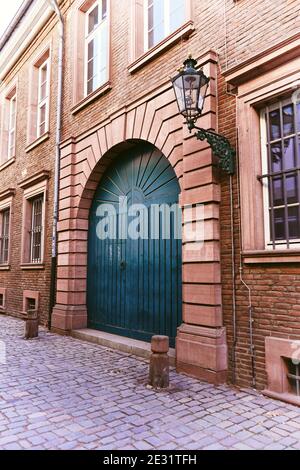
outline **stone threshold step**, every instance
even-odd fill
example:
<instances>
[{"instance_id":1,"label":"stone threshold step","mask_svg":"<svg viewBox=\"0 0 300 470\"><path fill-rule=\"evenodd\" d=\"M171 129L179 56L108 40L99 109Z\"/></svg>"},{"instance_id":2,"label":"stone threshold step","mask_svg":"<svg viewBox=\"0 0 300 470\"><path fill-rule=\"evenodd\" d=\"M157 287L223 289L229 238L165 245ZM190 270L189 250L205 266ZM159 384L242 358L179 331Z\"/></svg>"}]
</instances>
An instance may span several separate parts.
<instances>
[{"instance_id":1,"label":"stone threshold step","mask_svg":"<svg viewBox=\"0 0 300 470\"><path fill-rule=\"evenodd\" d=\"M108 348L117 350L133 355L149 360L151 352L151 347L150 343L130 338L108 333L101 331L90 329L80 329L71 331L71 336L78 339L103 346ZM175 349L171 348L169 349L170 365L175 367Z\"/></svg>"}]
</instances>

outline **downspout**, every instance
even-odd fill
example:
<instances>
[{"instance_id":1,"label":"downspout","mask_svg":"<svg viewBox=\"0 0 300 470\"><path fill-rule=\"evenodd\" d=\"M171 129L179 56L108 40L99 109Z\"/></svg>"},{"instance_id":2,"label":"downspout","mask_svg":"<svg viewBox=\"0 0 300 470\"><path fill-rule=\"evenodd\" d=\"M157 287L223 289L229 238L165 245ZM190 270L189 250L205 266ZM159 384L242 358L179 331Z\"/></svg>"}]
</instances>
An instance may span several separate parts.
<instances>
[{"instance_id":1,"label":"downspout","mask_svg":"<svg viewBox=\"0 0 300 470\"><path fill-rule=\"evenodd\" d=\"M240 186L240 171L239 164L237 164L238 191L238 195L239 221L239 228L240 250L240 267L239 265L240 280L241 284L245 287L248 293L248 311L249 333L249 341L250 345L249 349L251 362L251 367L252 385L255 390L256 387L256 382L255 359L255 350L253 338L253 325L254 321L253 317L253 313L252 294L250 286L246 283L243 277L243 270L242 247L242 242L241 217L240 194L239 196ZM235 350L236 352L237 340L237 327L236 322L237 320L235 315ZM238 147L238 143L237 141L237 149Z\"/></svg>"},{"instance_id":2,"label":"downspout","mask_svg":"<svg viewBox=\"0 0 300 470\"><path fill-rule=\"evenodd\" d=\"M54 185L54 195L53 216L52 239L51 273L50 290L50 300L48 320L48 328L51 329L51 322L52 310L55 304L56 298L56 281L57 259L57 227L58 221L59 199L60 166L60 148L62 124L62 105L63 83L63 65L64 43L64 24L63 17L58 5L57 0L47 0L57 16L59 23L59 45L58 56L57 101L56 133L55 146L55 162Z\"/></svg>"},{"instance_id":3,"label":"downspout","mask_svg":"<svg viewBox=\"0 0 300 470\"><path fill-rule=\"evenodd\" d=\"M233 178L230 174L230 213L231 235L231 252L232 290L233 327L233 338L232 361L232 367L233 371L232 376L233 384L237 383L236 382L236 356L237 334L237 329L236 306L236 282L235 278L236 274L235 269L235 255L234 232L234 208L233 185Z\"/></svg>"}]
</instances>

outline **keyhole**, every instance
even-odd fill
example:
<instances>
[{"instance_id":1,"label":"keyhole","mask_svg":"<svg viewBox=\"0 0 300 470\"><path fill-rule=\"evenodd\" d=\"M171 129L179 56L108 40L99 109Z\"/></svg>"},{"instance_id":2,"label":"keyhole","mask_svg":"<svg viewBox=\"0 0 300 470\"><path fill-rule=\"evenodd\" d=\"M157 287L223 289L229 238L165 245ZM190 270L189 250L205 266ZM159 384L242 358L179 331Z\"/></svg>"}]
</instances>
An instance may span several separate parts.
<instances>
[{"instance_id":1,"label":"keyhole","mask_svg":"<svg viewBox=\"0 0 300 470\"><path fill-rule=\"evenodd\" d=\"M120 267L121 269L125 269L126 264L124 260L123 259L120 263Z\"/></svg>"}]
</instances>

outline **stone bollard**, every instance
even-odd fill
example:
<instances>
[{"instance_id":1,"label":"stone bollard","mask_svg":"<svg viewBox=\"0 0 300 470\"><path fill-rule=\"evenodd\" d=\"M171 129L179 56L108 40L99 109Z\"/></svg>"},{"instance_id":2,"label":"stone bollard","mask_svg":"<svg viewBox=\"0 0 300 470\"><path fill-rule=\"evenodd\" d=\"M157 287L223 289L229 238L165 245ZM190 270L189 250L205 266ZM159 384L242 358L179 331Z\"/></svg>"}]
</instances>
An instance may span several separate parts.
<instances>
[{"instance_id":1,"label":"stone bollard","mask_svg":"<svg viewBox=\"0 0 300 470\"><path fill-rule=\"evenodd\" d=\"M167 388L169 385L169 359L168 355L169 347L169 337L165 336L156 335L151 338L151 351L149 377L149 384L154 388Z\"/></svg>"},{"instance_id":2,"label":"stone bollard","mask_svg":"<svg viewBox=\"0 0 300 470\"><path fill-rule=\"evenodd\" d=\"M25 321L25 339L30 339L38 337L38 315L36 310L28 310L27 313L27 317Z\"/></svg>"}]
</instances>

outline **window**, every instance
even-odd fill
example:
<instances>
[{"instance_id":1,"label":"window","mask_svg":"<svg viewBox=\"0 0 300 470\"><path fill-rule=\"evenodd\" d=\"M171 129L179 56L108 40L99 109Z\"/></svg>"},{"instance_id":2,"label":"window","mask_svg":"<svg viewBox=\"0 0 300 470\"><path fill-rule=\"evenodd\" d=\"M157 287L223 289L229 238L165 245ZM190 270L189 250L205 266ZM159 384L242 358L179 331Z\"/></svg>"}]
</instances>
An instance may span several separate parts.
<instances>
[{"instance_id":1,"label":"window","mask_svg":"<svg viewBox=\"0 0 300 470\"><path fill-rule=\"evenodd\" d=\"M272 249L281 248L296 248L300 246L300 149L299 145L300 139L300 104L293 103L289 100L284 100L265 108L262 113L263 171L263 175L259 178L263 183L265 216L265 232L266 248Z\"/></svg>"},{"instance_id":2,"label":"window","mask_svg":"<svg viewBox=\"0 0 300 470\"><path fill-rule=\"evenodd\" d=\"M145 28L144 47L145 51L149 50L181 26L185 21L186 15L185 0L144 0L144 5L145 11L144 15L145 19Z\"/></svg>"},{"instance_id":3,"label":"window","mask_svg":"<svg viewBox=\"0 0 300 470\"><path fill-rule=\"evenodd\" d=\"M23 199L22 240L21 251L21 268L25 270L40 269L44 269L44 260L46 216L48 187L49 171L42 170L20 182L19 186L24 190Z\"/></svg>"},{"instance_id":4,"label":"window","mask_svg":"<svg viewBox=\"0 0 300 470\"><path fill-rule=\"evenodd\" d=\"M192 0L130 0L131 6L131 28L130 62L128 69L131 74L162 53L168 48L177 43L184 38L185 40L194 30Z\"/></svg>"},{"instance_id":5,"label":"window","mask_svg":"<svg viewBox=\"0 0 300 470\"><path fill-rule=\"evenodd\" d=\"M74 25L74 34L72 86L72 106L71 110L74 115L89 103L96 99L111 89L110 76L110 0L78 0L74 2L73 13L75 18Z\"/></svg>"},{"instance_id":6,"label":"window","mask_svg":"<svg viewBox=\"0 0 300 470\"><path fill-rule=\"evenodd\" d=\"M289 359L291 358L285 358L285 360L287 371L287 375L290 391L292 393L300 397L300 361L294 360Z\"/></svg>"},{"instance_id":7,"label":"window","mask_svg":"<svg viewBox=\"0 0 300 470\"><path fill-rule=\"evenodd\" d=\"M102 0L94 3L90 9L85 13L85 95L88 95L97 89L107 81L108 73L107 43L108 39L107 32L108 28L107 13L107 0Z\"/></svg>"},{"instance_id":8,"label":"window","mask_svg":"<svg viewBox=\"0 0 300 470\"><path fill-rule=\"evenodd\" d=\"M1 222L0 227L1 225L0 242L0 263L1 265L6 264L8 263L9 257L9 237L10 215L10 209L6 209L0 213Z\"/></svg>"},{"instance_id":9,"label":"window","mask_svg":"<svg viewBox=\"0 0 300 470\"><path fill-rule=\"evenodd\" d=\"M0 164L5 162L15 156L16 126L17 97L16 92L16 85L10 91L4 98L2 115L0 155Z\"/></svg>"},{"instance_id":10,"label":"window","mask_svg":"<svg viewBox=\"0 0 300 470\"><path fill-rule=\"evenodd\" d=\"M41 53L34 61L30 68L29 85L28 121L27 136L27 144L30 146L37 140L41 138L46 138L49 127L50 97L50 71L51 67L50 50L49 45L48 48Z\"/></svg>"},{"instance_id":11,"label":"window","mask_svg":"<svg viewBox=\"0 0 300 470\"><path fill-rule=\"evenodd\" d=\"M8 289L0 287L0 308L3 312L5 310L6 306L7 290Z\"/></svg>"},{"instance_id":12,"label":"window","mask_svg":"<svg viewBox=\"0 0 300 470\"><path fill-rule=\"evenodd\" d=\"M36 299L34 298L27 298L26 300L27 306L26 310L27 312L30 311L36 310Z\"/></svg>"},{"instance_id":13,"label":"window","mask_svg":"<svg viewBox=\"0 0 300 470\"><path fill-rule=\"evenodd\" d=\"M16 116L16 93L9 101L9 117L8 138L8 158L14 157L15 153L15 138Z\"/></svg>"},{"instance_id":14,"label":"window","mask_svg":"<svg viewBox=\"0 0 300 470\"><path fill-rule=\"evenodd\" d=\"M40 295L39 291L25 290L23 292L23 313L28 313L28 311L36 311L36 313L39 309L39 303Z\"/></svg>"},{"instance_id":15,"label":"window","mask_svg":"<svg viewBox=\"0 0 300 470\"><path fill-rule=\"evenodd\" d=\"M49 58L39 67L38 74L38 101L37 124L37 137L43 136L48 129L48 118L49 114L48 110L49 106Z\"/></svg>"},{"instance_id":16,"label":"window","mask_svg":"<svg viewBox=\"0 0 300 470\"><path fill-rule=\"evenodd\" d=\"M43 224L42 226L43 218L43 196L39 196L31 200L31 218L30 241L30 263L41 263L42 259L42 244Z\"/></svg>"}]
</instances>

